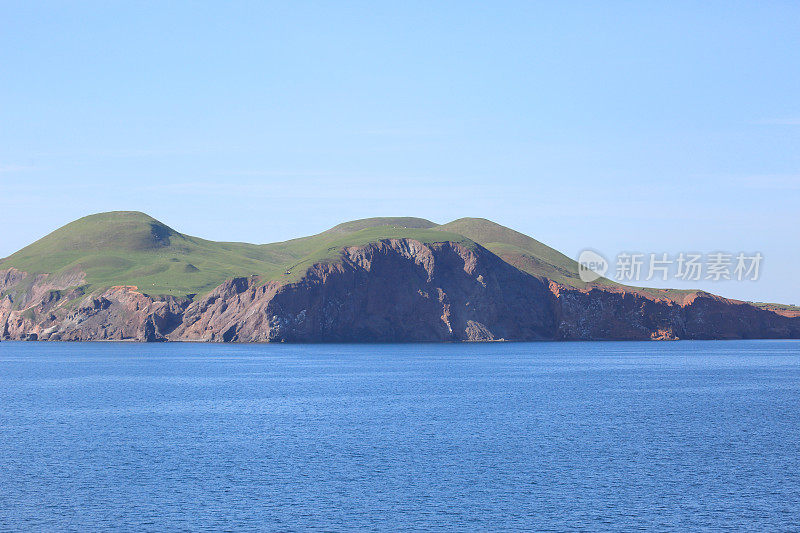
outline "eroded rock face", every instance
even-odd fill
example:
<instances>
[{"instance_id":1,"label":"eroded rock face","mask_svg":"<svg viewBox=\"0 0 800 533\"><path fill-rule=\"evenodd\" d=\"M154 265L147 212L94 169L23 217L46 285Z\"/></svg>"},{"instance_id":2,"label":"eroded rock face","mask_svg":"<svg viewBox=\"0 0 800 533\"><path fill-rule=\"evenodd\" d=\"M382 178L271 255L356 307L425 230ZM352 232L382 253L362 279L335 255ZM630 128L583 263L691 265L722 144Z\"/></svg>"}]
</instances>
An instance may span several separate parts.
<instances>
[{"instance_id":1,"label":"eroded rock face","mask_svg":"<svg viewBox=\"0 0 800 533\"><path fill-rule=\"evenodd\" d=\"M13 309L5 298L0 304L0 337L7 339L32 340L70 340L74 341L109 340L163 341L181 323L184 310L189 302L170 297L154 299L137 291L135 287L119 286L84 297L82 289L74 288L70 291L50 291L39 296L23 309Z\"/></svg>"},{"instance_id":2,"label":"eroded rock face","mask_svg":"<svg viewBox=\"0 0 800 533\"><path fill-rule=\"evenodd\" d=\"M265 342L270 340L270 318L267 307L281 285L275 283L261 284L258 277L229 279L208 295L194 302L186 308L181 325L174 331L171 337L176 340L195 340L225 342L241 341L246 342Z\"/></svg>"},{"instance_id":3,"label":"eroded rock face","mask_svg":"<svg viewBox=\"0 0 800 533\"><path fill-rule=\"evenodd\" d=\"M187 308L183 324L175 333L175 338L232 341L351 342L454 341L510 338L541 339L552 338L556 330L551 299L545 283L517 270L483 249L473 250L451 243L427 245L408 240L391 240L344 251L343 263L314 265L299 283L283 285L273 283L260 285L257 278L239 278L225 283Z\"/></svg>"},{"instance_id":4,"label":"eroded rock face","mask_svg":"<svg viewBox=\"0 0 800 533\"><path fill-rule=\"evenodd\" d=\"M457 243L424 244L410 239L396 239L343 250L340 262L315 264L298 283L263 282L257 277L231 279L196 301L167 297L153 298L125 285L85 295L77 285L83 278L75 272L69 280L48 280L46 275L34 278L13 268L0 272L0 334L1 339L38 340L101 340L245 342L370 342L623 339L800 338L800 319L697 291L680 302L656 299L634 291L601 289L579 290L527 275L481 247L468 248Z\"/></svg>"},{"instance_id":5,"label":"eroded rock face","mask_svg":"<svg viewBox=\"0 0 800 533\"><path fill-rule=\"evenodd\" d=\"M569 288L551 282L551 290L557 301L559 316L559 338L569 340L644 340L800 338L800 319L783 316L773 312L760 309L744 302L722 298L699 290L680 302L652 298L637 292L604 290L596 288L586 291Z\"/></svg>"},{"instance_id":6,"label":"eroded rock face","mask_svg":"<svg viewBox=\"0 0 800 533\"><path fill-rule=\"evenodd\" d=\"M282 290L273 298L272 307L276 319L274 339L297 341L313 338L328 341L466 341L524 338L530 340L552 338L556 331L552 298L543 282L512 267L483 248L471 249L452 243L424 245L415 241L393 240L378 244L346 250L346 261L341 265L312 267L303 283Z\"/></svg>"}]
</instances>

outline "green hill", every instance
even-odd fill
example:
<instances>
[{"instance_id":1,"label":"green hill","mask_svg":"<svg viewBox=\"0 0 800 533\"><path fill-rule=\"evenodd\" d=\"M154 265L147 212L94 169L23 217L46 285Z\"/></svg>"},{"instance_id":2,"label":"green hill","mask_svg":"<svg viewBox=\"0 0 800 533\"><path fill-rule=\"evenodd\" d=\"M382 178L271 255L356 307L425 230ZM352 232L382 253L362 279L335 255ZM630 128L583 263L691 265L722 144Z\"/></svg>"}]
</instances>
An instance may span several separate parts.
<instances>
[{"instance_id":1,"label":"green hill","mask_svg":"<svg viewBox=\"0 0 800 533\"><path fill-rule=\"evenodd\" d=\"M483 218L462 218L437 227L437 229L461 234L479 243L512 265L533 275L545 277L569 286L582 287L587 284L579 278L578 263L560 252L528 236Z\"/></svg>"},{"instance_id":2,"label":"green hill","mask_svg":"<svg viewBox=\"0 0 800 533\"><path fill-rule=\"evenodd\" d=\"M119 211L91 215L72 222L0 261L0 269L12 267L34 274L50 273L51 279L71 272L84 271L86 291L117 285L135 285L144 293L153 295L166 294L181 296L206 293L231 277L258 275L266 280L296 281L302 277L308 267L316 263L339 261L342 248L362 245L390 238L410 238L426 243L449 241L458 242L470 247L480 244L520 270L573 287L584 288L588 285L579 279L577 262L554 249L526 235L483 218L463 218L439 226L426 219L407 217L385 217L361 219L343 223L319 234L287 241L261 245L236 242L216 242L186 235L141 212ZM602 278L592 283L618 290L635 291L654 297L679 301L694 291L627 287Z\"/></svg>"},{"instance_id":3,"label":"green hill","mask_svg":"<svg viewBox=\"0 0 800 533\"><path fill-rule=\"evenodd\" d=\"M439 226L435 229L443 230L463 235L485 247L513 266L530 274L550 279L565 285L581 289L598 286L614 290L634 291L653 298L660 298L681 302L687 295L696 292L692 290L664 289L648 288L623 285L606 278L600 278L588 284L580 279L577 261L546 245L528 236L486 219L480 218L463 218Z\"/></svg>"},{"instance_id":4,"label":"green hill","mask_svg":"<svg viewBox=\"0 0 800 533\"><path fill-rule=\"evenodd\" d=\"M111 212L87 216L64 226L0 262L0 268L12 266L28 272L59 274L73 270L83 270L86 274L86 283L91 288L115 285L137 285L141 290L158 294L187 294L204 292L211 289L233 273L252 270L264 272L271 266L261 247L252 244L215 242L184 235L143 213L137 212Z\"/></svg>"},{"instance_id":5,"label":"green hill","mask_svg":"<svg viewBox=\"0 0 800 533\"><path fill-rule=\"evenodd\" d=\"M48 273L54 276L77 270L85 272L87 290L115 285L134 285L147 294L170 294L178 296L206 293L225 280L237 276L260 275L267 279L297 280L308 265L323 261L336 261L339 249L389 238L412 238L425 242L452 240L471 244L463 236L432 230L435 224L427 220L412 218L378 218L358 220L342 224L316 235L283 242L261 245L232 242L215 242L182 234L142 212L109 212L87 216L68 224L0 261L0 268L14 267L32 273Z\"/></svg>"}]
</instances>

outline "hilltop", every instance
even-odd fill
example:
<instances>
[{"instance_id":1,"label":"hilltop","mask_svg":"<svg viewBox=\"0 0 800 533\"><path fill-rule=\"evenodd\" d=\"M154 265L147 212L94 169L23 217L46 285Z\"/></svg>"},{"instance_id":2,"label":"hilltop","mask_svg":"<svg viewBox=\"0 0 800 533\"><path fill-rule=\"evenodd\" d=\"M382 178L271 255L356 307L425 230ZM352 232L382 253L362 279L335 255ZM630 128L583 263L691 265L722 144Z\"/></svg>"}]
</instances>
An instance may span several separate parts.
<instances>
[{"instance_id":1,"label":"hilltop","mask_svg":"<svg viewBox=\"0 0 800 533\"><path fill-rule=\"evenodd\" d=\"M318 234L276 243L217 242L186 235L141 212L123 211L89 215L66 225L0 261L0 339L24 338L74 340L116 339L240 341L383 341L590 339L779 338L800 336L800 312L790 306L738 302L701 292L628 287L603 278L587 284L579 278L577 262L533 238L483 218L464 218L443 224L413 217L380 217L344 222Z\"/></svg>"},{"instance_id":2,"label":"hilltop","mask_svg":"<svg viewBox=\"0 0 800 533\"><path fill-rule=\"evenodd\" d=\"M343 223L319 234L287 241L260 245L238 242L217 242L183 234L144 213L132 211L118 211L89 215L63 226L37 241L0 261L0 269L12 267L34 274L49 274L54 277L73 271L84 272L86 290L122 285L135 286L147 294L184 296L206 293L227 279L234 277L257 275L266 280L296 280L304 267L318 262L338 260L336 252L345 247L356 246L389 238L408 238L426 242L450 240L468 242L464 236L434 230L436 224L423 219L404 217L388 217L364 219Z\"/></svg>"},{"instance_id":3,"label":"hilltop","mask_svg":"<svg viewBox=\"0 0 800 533\"><path fill-rule=\"evenodd\" d=\"M12 267L35 274L47 273L55 277L78 271L85 274L85 287L87 291L118 285L136 286L146 294L180 296L206 294L228 278L257 275L265 281L298 281L310 265L342 261L340 250L388 239L412 239L425 243L458 242L471 247L477 244L486 248L514 267L535 276L575 288L602 287L639 292L658 298L679 300L693 291L654 289L624 286L604 278L588 284L580 280L577 262L555 249L519 232L483 218L462 218L443 224L412 217L377 217L344 222L318 234L275 243L257 244L238 242L217 242L183 234L141 211L117 211L90 215L72 222L0 261L0 269Z\"/></svg>"}]
</instances>

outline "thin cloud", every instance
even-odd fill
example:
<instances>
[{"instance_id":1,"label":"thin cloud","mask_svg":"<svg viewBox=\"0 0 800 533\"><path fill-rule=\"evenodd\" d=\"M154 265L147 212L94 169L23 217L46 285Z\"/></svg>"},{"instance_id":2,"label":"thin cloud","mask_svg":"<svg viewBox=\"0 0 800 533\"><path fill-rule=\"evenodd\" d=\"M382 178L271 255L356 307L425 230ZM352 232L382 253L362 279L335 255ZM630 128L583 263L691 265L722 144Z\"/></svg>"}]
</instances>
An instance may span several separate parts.
<instances>
[{"instance_id":1,"label":"thin cloud","mask_svg":"<svg viewBox=\"0 0 800 533\"><path fill-rule=\"evenodd\" d=\"M409 128L377 128L363 131L363 134L372 136L413 137L426 137L442 135L442 132L434 130L429 130Z\"/></svg>"},{"instance_id":2,"label":"thin cloud","mask_svg":"<svg viewBox=\"0 0 800 533\"><path fill-rule=\"evenodd\" d=\"M769 119L758 121L755 124L764 125L792 126L800 126L800 118L779 118L777 119Z\"/></svg>"},{"instance_id":3,"label":"thin cloud","mask_svg":"<svg viewBox=\"0 0 800 533\"><path fill-rule=\"evenodd\" d=\"M19 165L0 165L0 173L11 173L31 171L37 169L33 166Z\"/></svg>"},{"instance_id":4,"label":"thin cloud","mask_svg":"<svg viewBox=\"0 0 800 533\"><path fill-rule=\"evenodd\" d=\"M739 181L746 187L755 189L778 190L800 190L800 174L773 174L771 175L756 175L743 177Z\"/></svg>"},{"instance_id":5,"label":"thin cloud","mask_svg":"<svg viewBox=\"0 0 800 533\"><path fill-rule=\"evenodd\" d=\"M223 151L214 147L208 147L194 146L196 147L176 148L127 148L93 151L95 150L53 151L44 151L32 153L30 157L53 158L102 158L117 159L159 157L182 156L192 156L213 153L217 154L222 153L239 153L239 150L227 150Z\"/></svg>"},{"instance_id":6,"label":"thin cloud","mask_svg":"<svg viewBox=\"0 0 800 533\"><path fill-rule=\"evenodd\" d=\"M341 173L317 171L288 171L266 170L228 170L216 172L215 175L224 176L257 177L276 177L280 178L301 177L308 177L312 178L321 177L336 177L341 176Z\"/></svg>"}]
</instances>

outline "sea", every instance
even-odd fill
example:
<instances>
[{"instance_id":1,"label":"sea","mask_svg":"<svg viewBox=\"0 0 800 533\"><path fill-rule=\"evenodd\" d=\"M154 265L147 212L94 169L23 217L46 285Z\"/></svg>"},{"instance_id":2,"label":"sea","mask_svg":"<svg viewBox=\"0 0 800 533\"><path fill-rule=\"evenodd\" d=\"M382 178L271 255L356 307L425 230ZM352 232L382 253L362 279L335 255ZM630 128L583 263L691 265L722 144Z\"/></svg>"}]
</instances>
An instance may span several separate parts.
<instances>
[{"instance_id":1,"label":"sea","mask_svg":"<svg viewBox=\"0 0 800 533\"><path fill-rule=\"evenodd\" d=\"M800 531L800 341L756 341L576 342L442 344L272 344L0 342L0 531Z\"/></svg>"}]
</instances>

